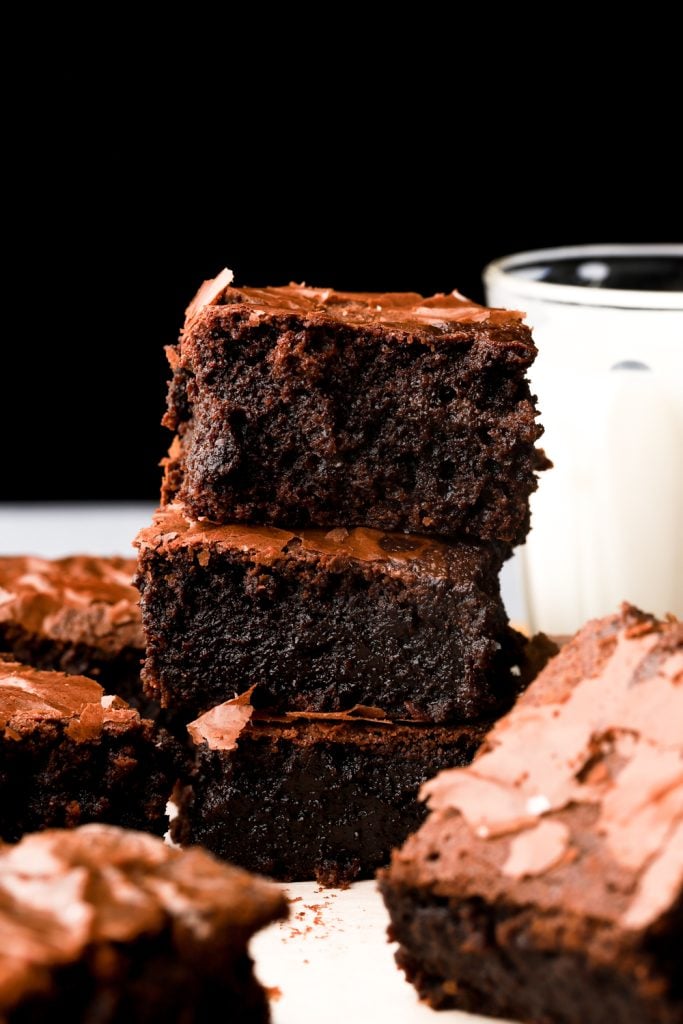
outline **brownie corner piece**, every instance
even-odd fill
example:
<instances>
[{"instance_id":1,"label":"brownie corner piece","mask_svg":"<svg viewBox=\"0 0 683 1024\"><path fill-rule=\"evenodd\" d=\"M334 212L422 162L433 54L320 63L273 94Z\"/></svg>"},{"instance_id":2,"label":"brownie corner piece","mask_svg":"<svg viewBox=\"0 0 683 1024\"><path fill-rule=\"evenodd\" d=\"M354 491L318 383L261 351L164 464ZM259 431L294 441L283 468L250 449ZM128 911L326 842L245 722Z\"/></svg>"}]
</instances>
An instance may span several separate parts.
<instances>
[{"instance_id":1,"label":"brownie corner piece","mask_svg":"<svg viewBox=\"0 0 683 1024\"><path fill-rule=\"evenodd\" d=\"M0 848L0 933L7 938L0 952L0 1019L6 1024L60 1020L83 1024L106 1020L112 1024L192 1024L214 1018L218 1006L228 1007L229 1019L237 1024L266 1024L270 1018L266 994L255 976L247 945L254 932L287 915L287 901L278 886L219 862L202 850L178 851L152 836L110 826L88 825L70 831L52 830L25 837L17 846Z\"/></svg>"},{"instance_id":2,"label":"brownie corner piece","mask_svg":"<svg viewBox=\"0 0 683 1024\"><path fill-rule=\"evenodd\" d=\"M365 294L295 286L257 289L222 286L220 282L191 307L178 347L170 351L173 372L165 424L177 433L166 466L165 495L184 501L195 517L205 516L215 521L273 522L288 528L351 526L497 541L512 546L522 542L530 526L528 501L544 459L534 446L542 432L525 374L537 351L520 314L477 306L455 293L424 298L415 293Z\"/></svg>"},{"instance_id":3,"label":"brownie corner piece","mask_svg":"<svg viewBox=\"0 0 683 1024\"><path fill-rule=\"evenodd\" d=\"M683 937L683 622L661 622L625 604L618 614L588 623L545 668L507 717L497 723L471 767L443 772L423 788L431 814L380 875L380 886L390 914L392 937L400 944L396 960L429 1004L528 1022L547 1021L556 1024L682 1024L683 1002L679 961Z\"/></svg>"},{"instance_id":4,"label":"brownie corner piece","mask_svg":"<svg viewBox=\"0 0 683 1024\"><path fill-rule=\"evenodd\" d=\"M52 827L71 827L90 821L106 822L161 834L167 829L166 805L182 762L182 749L175 739L115 696L106 696L98 683L85 677L38 670L3 658L0 662L0 841L15 842L25 833Z\"/></svg>"},{"instance_id":5,"label":"brownie corner piece","mask_svg":"<svg viewBox=\"0 0 683 1024\"><path fill-rule=\"evenodd\" d=\"M254 709L249 692L210 710L188 726L196 757L192 772L175 791L179 811L171 826L173 839L183 844L200 844L225 859L286 882L316 878L324 886L344 886L357 879L370 877L378 867L387 862L392 849L420 824L425 812L416 797L421 784L441 768L470 762L491 723L455 727L388 722L379 709L361 707L348 714L291 713L276 715Z\"/></svg>"},{"instance_id":6,"label":"brownie corner piece","mask_svg":"<svg viewBox=\"0 0 683 1024\"><path fill-rule=\"evenodd\" d=\"M146 685L157 692L163 706L183 712L186 721L253 685L255 704L272 710L345 711L357 704L381 707L388 718L443 722L461 722L493 718L512 702L519 684L512 672L518 652L516 635L510 629L500 595L498 573L504 556L496 545L444 544L434 539L358 528L291 532L270 527L194 522L178 503L158 511L151 526L138 535L141 611L147 640Z\"/></svg>"}]
</instances>

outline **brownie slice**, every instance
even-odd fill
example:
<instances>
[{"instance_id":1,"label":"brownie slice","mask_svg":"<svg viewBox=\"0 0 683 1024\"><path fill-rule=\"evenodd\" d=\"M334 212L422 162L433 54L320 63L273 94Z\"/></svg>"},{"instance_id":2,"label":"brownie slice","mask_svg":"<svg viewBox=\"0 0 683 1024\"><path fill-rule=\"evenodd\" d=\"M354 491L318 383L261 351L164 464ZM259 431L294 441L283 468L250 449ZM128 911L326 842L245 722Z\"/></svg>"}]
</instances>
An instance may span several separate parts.
<instances>
[{"instance_id":1,"label":"brownie slice","mask_svg":"<svg viewBox=\"0 0 683 1024\"><path fill-rule=\"evenodd\" d=\"M548 666L493 731L471 767L443 772L422 789L432 811L424 826L394 856L380 883L391 917L391 934L400 943L398 962L430 1004L543 1024L682 1024L683 986L679 957L683 946L683 622L660 622L625 604L620 614L589 623Z\"/></svg>"},{"instance_id":2,"label":"brownie slice","mask_svg":"<svg viewBox=\"0 0 683 1024\"><path fill-rule=\"evenodd\" d=\"M274 528L191 522L177 504L156 512L152 526L138 534L141 607L148 648L143 677L152 694L187 720L254 685L254 703L272 710L340 711L359 703L381 707L389 718L458 722L488 717L512 702L518 682L510 670L517 656L517 636L509 629L497 582L502 557L494 545L446 544L424 538L362 529L308 530L295 533Z\"/></svg>"},{"instance_id":3,"label":"brownie slice","mask_svg":"<svg viewBox=\"0 0 683 1024\"><path fill-rule=\"evenodd\" d=\"M75 1024L189 1024L222 1018L238 1024L263 1024L270 1019L265 993L256 979L246 945L257 930L287 914L286 899L276 886L219 862L200 849L181 852L148 835L102 825L88 825L69 832L56 830L28 836L16 846L0 851L0 1019L5 1024L48 1024L63 1020Z\"/></svg>"},{"instance_id":4,"label":"brownie slice","mask_svg":"<svg viewBox=\"0 0 683 1024\"><path fill-rule=\"evenodd\" d=\"M232 275L226 271L204 286L191 305L178 346L168 351L173 374L164 424L177 433L167 463L163 502L179 496L195 517L204 516L216 522L276 523L288 528L350 526L500 541L510 546L523 542L529 528L529 495L536 487L536 470L547 463L534 446L542 431L525 373L537 352L521 314L477 306L456 293L425 298L415 293L349 293L295 285L262 289L230 287Z\"/></svg>"},{"instance_id":5,"label":"brownie slice","mask_svg":"<svg viewBox=\"0 0 683 1024\"><path fill-rule=\"evenodd\" d=\"M179 769L177 743L117 697L104 695L101 685L85 677L40 671L16 662L0 660L0 840L15 842L23 833L50 827L72 826L91 821L103 821L163 834L167 826L165 807Z\"/></svg>"},{"instance_id":6,"label":"brownie slice","mask_svg":"<svg viewBox=\"0 0 683 1024\"><path fill-rule=\"evenodd\" d=\"M416 798L420 785L440 768L469 763L487 731L488 723L459 727L431 726L388 722L377 709L359 707L347 715L294 713L278 716L255 710L248 693L209 711L187 727L197 749L195 767L190 781L175 792L180 813L172 821L172 837L182 844L199 843L220 856L247 868L285 881L313 879L325 885L344 885L358 878L369 877L388 860L391 850L416 828L426 813Z\"/></svg>"},{"instance_id":7,"label":"brownie slice","mask_svg":"<svg viewBox=\"0 0 683 1024\"><path fill-rule=\"evenodd\" d=\"M131 585L136 563L132 559L80 555L54 560L25 556L0 558L0 651L10 652L16 659L40 669L62 671L98 679L108 693L116 694L145 713L152 711L141 692L140 671L144 648L136 589Z\"/></svg>"}]
</instances>

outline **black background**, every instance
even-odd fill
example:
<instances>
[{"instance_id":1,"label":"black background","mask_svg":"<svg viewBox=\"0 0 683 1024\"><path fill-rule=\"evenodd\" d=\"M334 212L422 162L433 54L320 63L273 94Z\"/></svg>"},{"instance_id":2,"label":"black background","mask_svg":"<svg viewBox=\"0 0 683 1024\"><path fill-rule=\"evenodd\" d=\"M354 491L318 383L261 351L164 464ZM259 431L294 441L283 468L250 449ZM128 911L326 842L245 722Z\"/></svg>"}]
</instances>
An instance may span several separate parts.
<instances>
[{"instance_id":1,"label":"black background","mask_svg":"<svg viewBox=\"0 0 683 1024\"><path fill-rule=\"evenodd\" d=\"M198 114L156 85L124 98L113 89L102 90L94 118L88 83L64 66L45 92L38 117L24 127L11 164L17 180L4 199L15 230L5 239L5 253L15 271L6 279L2 385L4 434L1 500L152 500L158 493L158 462L170 439L160 427L167 371L162 347L176 338L186 304L202 280L230 265L238 283L261 284L300 281L345 289L440 291L455 288L481 300L480 271L492 258L522 249L585 242L676 241L681 234L678 166L659 151L657 161L627 133L603 138L600 150L588 146L566 112L554 134L536 124L522 133L514 115L490 128L474 110L468 124L455 108L430 118L423 97L419 118L405 121L404 98L384 93L381 113L307 104L305 117L290 96L278 104L279 116L259 108Z\"/></svg>"}]
</instances>

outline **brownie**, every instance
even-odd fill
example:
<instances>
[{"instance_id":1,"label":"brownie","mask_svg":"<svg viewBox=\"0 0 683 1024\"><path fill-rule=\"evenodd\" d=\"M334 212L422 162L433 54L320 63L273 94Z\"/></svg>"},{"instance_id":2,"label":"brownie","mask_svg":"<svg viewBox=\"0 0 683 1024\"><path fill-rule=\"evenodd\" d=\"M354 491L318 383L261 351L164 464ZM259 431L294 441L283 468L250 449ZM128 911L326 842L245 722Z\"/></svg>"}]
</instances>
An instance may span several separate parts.
<instances>
[{"instance_id":1,"label":"brownie","mask_svg":"<svg viewBox=\"0 0 683 1024\"><path fill-rule=\"evenodd\" d=\"M87 825L69 832L55 830L32 835L0 852L0 1015L3 1024L49 1024L57 1020L80 1024L189 1024L223 1018L237 1024L263 1024L269 1020L267 997L255 977L246 944L258 929L287 915L286 899L278 888L239 869L222 864L200 849L181 852L148 835L104 825Z\"/></svg>"},{"instance_id":2,"label":"brownie","mask_svg":"<svg viewBox=\"0 0 683 1024\"><path fill-rule=\"evenodd\" d=\"M529 528L529 495L536 487L536 471L547 463L534 446L542 432L525 374L537 352L521 313L483 308L454 293L426 298L414 293L350 293L295 285L262 289L232 287L230 271L206 284L190 306L178 346L168 351L173 374L164 424L176 432L166 466L163 503L179 497L195 516L222 522L274 523L284 528L352 526L501 541L510 546L523 542Z\"/></svg>"},{"instance_id":3,"label":"brownie","mask_svg":"<svg viewBox=\"0 0 683 1024\"><path fill-rule=\"evenodd\" d=\"M176 742L116 696L105 696L100 684L84 677L37 670L16 662L0 660L0 840L15 842L23 833L51 827L73 826L94 820L162 833L167 829L165 807L177 774L179 757Z\"/></svg>"},{"instance_id":4,"label":"brownie","mask_svg":"<svg viewBox=\"0 0 683 1024\"><path fill-rule=\"evenodd\" d=\"M507 717L497 724L471 767L441 773L422 789L432 811L424 825L393 857L390 868L381 874L381 886L391 917L391 935L400 943L398 961L423 997L436 1007L446 1006L539 1024L680 1024L683 1020L683 977L679 963L683 942L683 622L660 622L625 604L619 614L589 623L548 665Z\"/></svg>"},{"instance_id":5,"label":"brownie","mask_svg":"<svg viewBox=\"0 0 683 1024\"><path fill-rule=\"evenodd\" d=\"M157 511L152 526L138 534L140 603L148 647L143 678L151 693L188 720L254 685L254 703L272 710L343 711L358 703L381 707L390 719L461 722L490 716L512 702L518 681L512 671L519 637L509 628L499 589L498 573L502 558L495 545L448 544L421 537L363 529L308 530L295 533L275 528L235 524L222 526L189 520L178 504Z\"/></svg>"},{"instance_id":6,"label":"brownie","mask_svg":"<svg viewBox=\"0 0 683 1024\"><path fill-rule=\"evenodd\" d=\"M244 867L286 881L316 879L324 885L344 885L357 878L368 877L389 860L390 851L418 826L426 813L416 798L420 785L441 768L470 762L486 732L488 724L453 727L388 722L378 709L359 707L346 715L293 713L278 716L254 709L249 692L207 712L187 728L195 743L196 758L193 776L175 792L179 812L172 822L172 837L181 844L198 843L218 855Z\"/></svg>"},{"instance_id":7,"label":"brownie","mask_svg":"<svg viewBox=\"0 0 683 1024\"><path fill-rule=\"evenodd\" d=\"M145 713L152 711L142 695L140 672L144 649L136 591L131 582L136 563L132 559L78 555L55 560L30 556L0 557L0 651L10 652L16 659L41 669L62 671L97 679L108 693L115 693Z\"/></svg>"}]
</instances>

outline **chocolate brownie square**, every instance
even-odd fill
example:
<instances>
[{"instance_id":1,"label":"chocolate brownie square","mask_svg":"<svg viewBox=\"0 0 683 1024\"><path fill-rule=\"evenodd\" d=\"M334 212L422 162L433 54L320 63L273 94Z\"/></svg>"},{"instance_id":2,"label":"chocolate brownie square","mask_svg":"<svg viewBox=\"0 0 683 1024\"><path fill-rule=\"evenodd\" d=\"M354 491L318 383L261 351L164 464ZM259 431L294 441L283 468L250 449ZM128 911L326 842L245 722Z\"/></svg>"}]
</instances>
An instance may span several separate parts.
<instances>
[{"instance_id":1,"label":"chocolate brownie square","mask_svg":"<svg viewBox=\"0 0 683 1024\"><path fill-rule=\"evenodd\" d=\"M266 1024L269 1018L266 995L254 975L246 944L258 929L288 914L286 900L278 887L218 861L199 849L181 852L148 835L103 825L89 825L67 832L55 830L25 837L18 845L0 850L0 1020L5 1024L51 1024L57 1020L77 1024L191 1024L220 1018L239 1024Z\"/></svg>"},{"instance_id":2,"label":"chocolate brownie square","mask_svg":"<svg viewBox=\"0 0 683 1024\"><path fill-rule=\"evenodd\" d=\"M144 648L136 589L131 585L136 563L131 559L79 555L53 560L30 556L0 557L0 650L11 654L18 660L40 669L62 671L97 679L108 693L116 694L145 713L154 712L143 697L140 674Z\"/></svg>"},{"instance_id":3,"label":"chocolate brownie square","mask_svg":"<svg viewBox=\"0 0 683 1024\"><path fill-rule=\"evenodd\" d=\"M388 718L454 723L492 717L514 699L519 680L513 673L519 638L509 627L500 595L498 574L503 556L494 545L448 544L420 537L363 529L307 530L296 533L274 528L192 522L177 505L157 511L152 525L138 535L141 607L148 648L143 677L152 695L187 720L253 686L255 704L272 710L343 711L357 704L380 706Z\"/></svg>"},{"instance_id":4,"label":"chocolate brownie square","mask_svg":"<svg viewBox=\"0 0 683 1024\"><path fill-rule=\"evenodd\" d=\"M198 843L225 859L284 881L315 879L325 885L344 885L357 878L370 877L377 868L388 861L391 850L418 826L426 813L416 798L420 785L440 768L469 763L486 733L489 723L457 727L391 723L376 709L360 707L348 715L291 713L279 716L255 710L248 694L212 709L188 727L195 744L196 760L192 777L175 793L180 812L172 821L172 838L183 844Z\"/></svg>"},{"instance_id":5,"label":"chocolate brownie square","mask_svg":"<svg viewBox=\"0 0 683 1024\"><path fill-rule=\"evenodd\" d=\"M682 1024L683 990L679 956L683 947L683 622L660 622L625 604L619 614L589 623L544 670L509 715L495 726L472 766L441 773L422 789L432 811L424 825L394 856L390 868L381 874L381 886L391 917L391 935L400 943L398 961L423 997L436 1007L454 1006L467 1011L548 1024Z\"/></svg>"},{"instance_id":6,"label":"chocolate brownie square","mask_svg":"<svg viewBox=\"0 0 683 1024\"><path fill-rule=\"evenodd\" d=\"M97 820L162 834L167 828L166 805L179 769L178 744L119 698L105 695L101 685L85 677L40 671L16 662L0 660L0 841L16 842L24 833L51 827L73 826Z\"/></svg>"},{"instance_id":7,"label":"chocolate brownie square","mask_svg":"<svg viewBox=\"0 0 683 1024\"><path fill-rule=\"evenodd\" d=\"M232 275L226 271L203 287L189 308L178 346L168 351L173 372L165 424L177 433L166 466L164 503L179 497L195 517L205 516L216 522L274 523L286 528L354 526L504 542L509 548L523 541L529 529L529 495L536 487L536 471L547 463L534 446L542 431L525 374L537 352L521 314L481 307L455 293L424 298L416 293L350 293L295 285L261 289L231 287Z\"/></svg>"}]
</instances>

